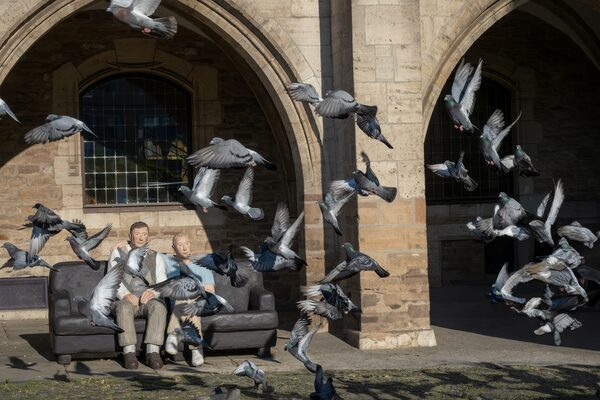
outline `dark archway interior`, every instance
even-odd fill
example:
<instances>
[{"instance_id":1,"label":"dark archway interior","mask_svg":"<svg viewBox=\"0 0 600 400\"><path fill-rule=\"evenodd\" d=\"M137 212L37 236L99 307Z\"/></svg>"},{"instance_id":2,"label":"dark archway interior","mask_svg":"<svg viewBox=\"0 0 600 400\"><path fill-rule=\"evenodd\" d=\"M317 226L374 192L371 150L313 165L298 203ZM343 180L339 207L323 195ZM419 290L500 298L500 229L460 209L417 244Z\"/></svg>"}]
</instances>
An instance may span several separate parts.
<instances>
[{"instance_id":1,"label":"dark archway interior","mask_svg":"<svg viewBox=\"0 0 600 400\"><path fill-rule=\"evenodd\" d=\"M514 11L498 22L478 39L465 55L466 61L475 62L482 57L488 78L498 77L512 84L511 112L513 119L521 109L523 116L512 134L512 145L521 144L532 158L541 176L534 178L523 178L513 174L512 193L526 208L535 209L545 193L553 188L553 182L561 177L564 181L566 197L557 221L557 227L576 220L594 231L600 227L599 200L600 170L595 149L600 147L600 120L595 99L600 91L600 75L589 59L570 38L550 25L527 13ZM506 261L512 262L511 268L518 268L538 255L547 254L551 249L537 245L532 241L497 244L507 248L490 250L470 236L465 223L478 217L492 216L495 199L474 198L470 200L467 192L457 200L444 201L443 196L447 194L442 187L441 195L428 200L427 213L432 325L513 339L552 344L552 338L535 336L532 331L537 327L537 321L514 314L502 304L489 304L485 296L495 278L496 268L490 268L489 263L500 265ZM563 335L563 346L569 346L600 349L600 340L589 333L599 328L596 309L584 308L573 315L584 324L585 328ZM600 251L575 244L590 266L600 266ZM440 149L434 136L426 140L426 160L432 158L434 152L446 152L446 148ZM437 193L435 177L428 176L427 193ZM435 112L429 130L436 129ZM450 126L446 135L459 135ZM436 162L457 159L457 154L452 158L442 158ZM486 119L478 116L476 121L483 125ZM442 103L445 90L437 102Z\"/></svg>"},{"instance_id":2,"label":"dark archway interior","mask_svg":"<svg viewBox=\"0 0 600 400\"><path fill-rule=\"evenodd\" d=\"M30 48L11 71L2 85L2 96L23 122L23 128L6 119L0 120L0 128L3 132L3 144L0 148L0 172L5 193L2 197L5 223L0 228L3 235L22 246L28 242L28 231L16 231L34 203L41 202L53 208L62 209L63 193L52 177L60 143L53 143L42 146L27 146L23 139L24 133L43 122L46 116L53 111L52 72L69 61L76 66L99 53L114 49L114 40L124 38L140 38L140 33L114 20L110 14L100 10L85 10L76 13L56 26ZM261 154L279 166L276 173L260 167L255 170L254 205L264 209L266 217L260 222L251 221L231 211L224 214L217 223L190 221L190 226L151 226L153 236L166 239L181 229L197 239L193 245L199 254L211 248L216 250L230 245L254 248L269 234L275 209L279 200L289 204L292 216L296 215L297 203L296 167L293 163L291 147L283 129L274 129L282 125L277 115L265 110L258 98L256 87L261 85L257 78L250 75L246 66L240 64L240 59L231 57L232 49L223 47L224 41L211 39L212 32L194 32L180 25L176 41L156 41L156 50L167 53L192 65L206 65L216 69L218 74L218 100L222 119L213 129L214 136L237 139L249 147L259 150ZM295 309L295 301L300 297L299 289L302 272L265 275L265 286L276 294L278 310ZM124 209L116 208L110 212L119 213L123 226L112 231L105 249L101 247L97 252L103 255L111 244L127 236L129 220L135 215L143 219L145 214L155 212L152 208L129 215ZM244 170L233 170L222 173L213 197L218 198L225 194L234 195ZM48 244L44 250L47 254L71 256L70 250L59 240ZM138 69L132 73L153 74L153 66ZM236 251L236 257L242 257L241 251ZM86 216L82 213L81 218L85 222Z\"/></svg>"}]
</instances>

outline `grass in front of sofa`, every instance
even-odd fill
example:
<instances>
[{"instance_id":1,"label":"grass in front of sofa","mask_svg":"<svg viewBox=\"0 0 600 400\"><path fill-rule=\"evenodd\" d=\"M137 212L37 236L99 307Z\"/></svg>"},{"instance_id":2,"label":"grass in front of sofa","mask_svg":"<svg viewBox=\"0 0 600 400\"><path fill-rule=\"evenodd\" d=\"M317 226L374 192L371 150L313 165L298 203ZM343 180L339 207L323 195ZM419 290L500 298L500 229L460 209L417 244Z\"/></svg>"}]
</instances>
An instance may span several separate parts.
<instances>
[{"instance_id":1,"label":"grass in front of sofa","mask_svg":"<svg viewBox=\"0 0 600 400\"><path fill-rule=\"evenodd\" d=\"M493 364L481 364L473 367L450 367L415 370L361 371L326 371L334 377L334 385L339 395L344 399L457 399L489 400L530 399L599 399L596 394L600 380L600 369L582 366L560 366L542 367L520 366L501 366ZM170 377L142 373L134 376L88 378L69 380L63 376L53 381L35 381L16 383L7 382L0 384L0 399L25 399L42 398L46 400L71 398L76 399L116 399L120 400L153 398L162 399L201 399L210 396L212 388L218 385L236 387L241 390L243 399L307 399L313 390L313 376L306 371L295 373L268 373L269 383L276 389L271 395L254 390L249 379L230 375L203 373Z\"/></svg>"}]
</instances>

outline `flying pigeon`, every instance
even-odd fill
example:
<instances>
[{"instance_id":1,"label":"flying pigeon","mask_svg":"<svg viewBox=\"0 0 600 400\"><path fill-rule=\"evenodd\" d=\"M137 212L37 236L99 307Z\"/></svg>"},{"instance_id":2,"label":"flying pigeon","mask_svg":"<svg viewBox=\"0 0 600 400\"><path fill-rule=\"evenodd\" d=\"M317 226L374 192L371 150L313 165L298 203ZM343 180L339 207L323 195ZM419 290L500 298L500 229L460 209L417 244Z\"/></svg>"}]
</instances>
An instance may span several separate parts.
<instances>
[{"instance_id":1,"label":"flying pigeon","mask_svg":"<svg viewBox=\"0 0 600 400\"><path fill-rule=\"evenodd\" d=\"M113 303L116 299L118 288L122 281L124 272L124 263L122 259L117 259L117 265L113 268L109 269L105 276L101 279L92 292L91 299L89 302L81 296L74 299L77 304L79 312L89 320L92 326L99 326L106 327L120 333L124 332L109 316L111 313Z\"/></svg>"},{"instance_id":2,"label":"flying pigeon","mask_svg":"<svg viewBox=\"0 0 600 400\"><path fill-rule=\"evenodd\" d=\"M534 167L530 157L522 148L520 145L516 145L514 154L506 156L500 160L502 165L504 166L507 171L511 170L516 169L520 170L520 176L525 177L533 177L541 175Z\"/></svg>"},{"instance_id":3,"label":"flying pigeon","mask_svg":"<svg viewBox=\"0 0 600 400\"><path fill-rule=\"evenodd\" d=\"M20 249L11 243L6 242L1 246L6 249L10 257L0 268L12 268L13 271L20 270L28 267L32 267L39 266L49 268L55 271L59 271L58 270L49 265L45 260L36 255L31 255L27 252Z\"/></svg>"},{"instance_id":4,"label":"flying pigeon","mask_svg":"<svg viewBox=\"0 0 600 400\"><path fill-rule=\"evenodd\" d=\"M321 365L317 365L316 368L314 384L315 388L315 392L310 394L310 400L336 400L337 396L336 392L333 386L333 382L330 376L325 383L323 383L324 375Z\"/></svg>"},{"instance_id":5,"label":"flying pigeon","mask_svg":"<svg viewBox=\"0 0 600 400\"><path fill-rule=\"evenodd\" d=\"M256 152L243 146L240 142L234 139L225 140L216 136L209 142L209 146L198 150L187 158L188 163L193 166L204 167L215 169L252 167L260 164L271 170L276 170L276 166Z\"/></svg>"},{"instance_id":6,"label":"flying pigeon","mask_svg":"<svg viewBox=\"0 0 600 400\"><path fill-rule=\"evenodd\" d=\"M464 165L463 160L465 152L461 151L458 159L456 163L446 160L445 163L428 165L426 166L435 174L444 178L453 178L457 182L462 182L464 189L470 192L475 190L478 186L477 182L470 177L467 170Z\"/></svg>"},{"instance_id":7,"label":"flying pigeon","mask_svg":"<svg viewBox=\"0 0 600 400\"><path fill-rule=\"evenodd\" d=\"M235 375L240 376L244 376L248 377L253 380L256 389L261 385L262 385L264 392L269 392L273 390L268 384L265 372L257 367L253 362L248 360L244 360L236 369L234 372Z\"/></svg>"},{"instance_id":8,"label":"flying pigeon","mask_svg":"<svg viewBox=\"0 0 600 400\"><path fill-rule=\"evenodd\" d=\"M165 298L169 298L173 300L188 300L200 297L206 298L207 294L202 283L195 275L190 273L190 274L179 277L170 278L162 282L149 286L149 289L153 290L159 293L160 297Z\"/></svg>"},{"instance_id":9,"label":"flying pigeon","mask_svg":"<svg viewBox=\"0 0 600 400\"><path fill-rule=\"evenodd\" d=\"M4 100L0 98L0 117L7 115L14 119L19 125L23 125L12 111L8 105Z\"/></svg>"},{"instance_id":10,"label":"flying pigeon","mask_svg":"<svg viewBox=\"0 0 600 400\"><path fill-rule=\"evenodd\" d=\"M112 224L108 224L104 229L94 235L88 237L87 230L86 232L85 227L82 223L83 229L66 238L75 254L93 269L98 271L100 265L90 254L89 252L99 246L102 241L106 238L112 228Z\"/></svg>"},{"instance_id":11,"label":"flying pigeon","mask_svg":"<svg viewBox=\"0 0 600 400\"><path fill-rule=\"evenodd\" d=\"M337 217L343 207L357 192L346 180L337 180L332 182L331 183L328 192L326 193L324 201L319 201L318 204L324 220L330 224L338 235L342 235L342 234ZM351 178L351 183L355 178Z\"/></svg>"},{"instance_id":12,"label":"flying pigeon","mask_svg":"<svg viewBox=\"0 0 600 400\"><path fill-rule=\"evenodd\" d=\"M148 282L144 275L142 271L144 258L145 258L149 249L149 243L146 243L144 246L132 248L127 254L122 248L118 249L120 256L124 261L125 272L134 277L139 278L147 287Z\"/></svg>"},{"instance_id":13,"label":"flying pigeon","mask_svg":"<svg viewBox=\"0 0 600 400\"><path fill-rule=\"evenodd\" d=\"M597 241L600 236L600 231L595 234L589 229L584 227L577 221L573 221L571 224L565 225L558 228L557 232L559 236L575 241L580 242L587 246L589 248L593 248L595 241Z\"/></svg>"},{"instance_id":14,"label":"flying pigeon","mask_svg":"<svg viewBox=\"0 0 600 400\"><path fill-rule=\"evenodd\" d=\"M266 238L264 243L266 244L271 252L288 260L293 260L306 266L306 262L290 248L303 220L304 216L304 210L300 214L290 226L290 220L288 207L285 203L279 202L271 230L271 235Z\"/></svg>"},{"instance_id":15,"label":"flying pigeon","mask_svg":"<svg viewBox=\"0 0 600 400\"><path fill-rule=\"evenodd\" d=\"M498 204L495 207L493 217L476 221L474 224L480 231L488 235L492 235L494 230L501 230L510 226L516 225L520 222L528 218L528 213L519 202L509 196L505 192L500 192Z\"/></svg>"},{"instance_id":16,"label":"flying pigeon","mask_svg":"<svg viewBox=\"0 0 600 400\"><path fill-rule=\"evenodd\" d=\"M204 341L198 328L191 320L187 319L182 322L182 323L180 328L175 328L175 334L179 343L183 343L210 348L206 342Z\"/></svg>"},{"instance_id":17,"label":"flying pigeon","mask_svg":"<svg viewBox=\"0 0 600 400\"><path fill-rule=\"evenodd\" d=\"M336 307L326 302L319 301L313 300L302 300L297 302L297 305L301 312L307 314L314 314L332 320L338 320L343 318L347 311Z\"/></svg>"},{"instance_id":18,"label":"flying pigeon","mask_svg":"<svg viewBox=\"0 0 600 400\"><path fill-rule=\"evenodd\" d=\"M484 157L487 166L499 174L508 172L508 170L501 160L498 154L498 150L504 138L507 136L511 129L521 117L521 112L517 117L506 129L503 112L497 109L492 114L484 126L482 134L480 136L480 149Z\"/></svg>"},{"instance_id":19,"label":"flying pigeon","mask_svg":"<svg viewBox=\"0 0 600 400\"><path fill-rule=\"evenodd\" d=\"M464 58L457 69L452 86L451 93L445 96L444 101L447 110L454 124L455 128L470 134L479 129L473 125L469 117L473 110L475 102L475 92L480 89L481 79L482 60L480 60L475 70L470 63L464 63Z\"/></svg>"},{"instance_id":20,"label":"flying pigeon","mask_svg":"<svg viewBox=\"0 0 600 400\"><path fill-rule=\"evenodd\" d=\"M549 244L550 246L554 246L554 241L552 237L551 229L555 222L564 199L564 194L562 181L560 178L555 186L552 204L545 221L541 221L540 219L535 219L529 222L529 226L534 235L539 242Z\"/></svg>"},{"instance_id":21,"label":"flying pigeon","mask_svg":"<svg viewBox=\"0 0 600 400\"><path fill-rule=\"evenodd\" d=\"M220 174L220 170L201 167L198 170L194 180L193 188L191 189L186 186L181 186L179 189L188 201L197 206L201 207L204 213L208 213L208 208L215 207L226 211L226 207L218 204L211 200L210 198L214 192L215 183L218 179Z\"/></svg>"},{"instance_id":22,"label":"flying pigeon","mask_svg":"<svg viewBox=\"0 0 600 400\"><path fill-rule=\"evenodd\" d=\"M322 284L319 284L306 287L302 286L300 288L301 292L308 297L320 297L330 304L337 308L350 312L360 311L360 309L349 299L338 285L333 283L326 283Z\"/></svg>"},{"instance_id":23,"label":"flying pigeon","mask_svg":"<svg viewBox=\"0 0 600 400\"><path fill-rule=\"evenodd\" d=\"M238 187L238 189L234 199L226 195L221 199L224 203L233 208L241 214L249 216L252 220L262 220L264 217L264 211L260 208L254 208L249 206L252 201L252 195L254 176L254 171L253 167L248 167Z\"/></svg>"},{"instance_id":24,"label":"flying pigeon","mask_svg":"<svg viewBox=\"0 0 600 400\"><path fill-rule=\"evenodd\" d=\"M549 257L537 263L531 263L527 264L517 271L512 274L506 281L501 290L502 297L507 300L522 304L526 302L526 299L513 296L512 291L517 284L528 282L535 279L544 283L564 288L566 293L579 295L587 300L587 293L580 285L572 270L562 261Z\"/></svg>"},{"instance_id":25,"label":"flying pigeon","mask_svg":"<svg viewBox=\"0 0 600 400\"><path fill-rule=\"evenodd\" d=\"M502 295L501 290L509 276L508 269L507 271L508 266L508 262L503 264L503 265L496 279L496 280L492 286L490 291L487 296L493 304L497 302L502 302L504 299Z\"/></svg>"},{"instance_id":26,"label":"flying pigeon","mask_svg":"<svg viewBox=\"0 0 600 400\"><path fill-rule=\"evenodd\" d=\"M240 246L241 249L250 262L254 270L260 272L273 272L288 268L292 270L299 270L306 264L305 261L300 258L296 259L288 259L272 252L266 242L259 245L260 252L256 253L244 246Z\"/></svg>"},{"instance_id":27,"label":"flying pigeon","mask_svg":"<svg viewBox=\"0 0 600 400\"><path fill-rule=\"evenodd\" d=\"M557 261L561 261L565 263L569 268L573 269L578 267L584 259L577 250L572 247L564 237L559 240L558 247L549 255L540 259L543 260L548 260L549 263L556 263Z\"/></svg>"},{"instance_id":28,"label":"flying pigeon","mask_svg":"<svg viewBox=\"0 0 600 400\"><path fill-rule=\"evenodd\" d=\"M299 337L293 339L297 342L292 346L286 346L286 350L295 358L303 363L304 365L309 371L314 373L316 370L316 364L310 360L308 354L308 350L311 342L314 336L318 331L321 327L322 323L321 321L317 326L308 332L305 333L303 328L300 333L298 330L296 333ZM297 323L301 321L307 321L310 323L309 317L305 317L300 319ZM308 331L308 327L306 325L306 330Z\"/></svg>"},{"instance_id":29,"label":"flying pigeon","mask_svg":"<svg viewBox=\"0 0 600 400\"><path fill-rule=\"evenodd\" d=\"M530 231L525 227L517 225L511 225L503 229L494 229L483 231L481 227L487 228L492 222L492 218L489 218L484 221L481 217L477 217L476 220L468 222L466 225L469 230L476 238L488 243L495 239L497 237L506 236L514 238L520 241L528 240L531 236Z\"/></svg>"},{"instance_id":30,"label":"flying pigeon","mask_svg":"<svg viewBox=\"0 0 600 400\"><path fill-rule=\"evenodd\" d=\"M111 12L117 19L135 29L141 30L142 33L155 38L164 39L170 39L177 33L177 22L174 16L153 19L148 17L154 13L160 4L160 0L112 0L106 12Z\"/></svg>"},{"instance_id":31,"label":"flying pigeon","mask_svg":"<svg viewBox=\"0 0 600 400\"><path fill-rule=\"evenodd\" d=\"M217 294L206 292L194 303L180 304L175 306L176 313L179 315L195 316L194 315L202 317L214 315L223 311L229 313L233 313L235 310L227 300Z\"/></svg>"},{"instance_id":32,"label":"flying pigeon","mask_svg":"<svg viewBox=\"0 0 600 400\"><path fill-rule=\"evenodd\" d=\"M49 114L46 119L46 123L31 130L25 134L24 139L27 144L45 144L49 142L54 142L81 132L84 131L88 132L95 136L96 136L85 123L70 116L62 116L53 114Z\"/></svg>"},{"instance_id":33,"label":"flying pigeon","mask_svg":"<svg viewBox=\"0 0 600 400\"><path fill-rule=\"evenodd\" d=\"M76 235L85 232L85 226L78 221L72 222L63 219L52 210L40 203L36 203L33 207L37 210L34 214L27 217L27 223L23 226L26 228L33 227L32 231L29 252L32 257L39 253L51 236L53 236L66 228L71 234Z\"/></svg>"},{"instance_id":34,"label":"flying pigeon","mask_svg":"<svg viewBox=\"0 0 600 400\"><path fill-rule=\"evenodd\" d=\"M385 144L388 148L392 149L393 147L381 133L381 128L376 116L378 110L377 106L369 106L358 103L354 97L347 92L340 90L327 92L324 99L317 103L315 107L315 112L319 115L323 117L345 119L351 114L355 114L357 126L369 137L380 141Z\"/></svg>"},{"instance_id":35,"label":"flying pigeon","mask_svg":"<svg viewBox=\"0 0 600 400\"><path fill-rule=\"evenodd\" d=\"M317 92L315 88L311 84L299 83L291 83L287 86L287 90L292 100L315 105L319 103L323 100Z\"/></svg>"},{"instance_id":36,"label":"flying pigeon","mask_svg":"<svg viewBox=\"0 0 600 400\"><path fill-rule=\"evenodd\" d=\"M308 334L310 326L312 322L311 318L307 315L303 314L295 323L290 333L290 336L288 340L284 345L284 351L287 351L292 348L297 347L301 339Z\"/></svg>"},{"instance_id":37,"label":"flying pigeon","mask_svg":"<svg viewBox=\"0 0 600 400\"><path fill-rule=\"evenodd\" d=\"M542 335L546 333L553 333L554 337L554 341L555 345L559 346L562 342L560 334L567 329L574 330L579 328L582 326L581 322L565 313L563 313L555 316L553 319L533 332L537 335Z\"/></svg>"},{"instance_id":38,"label":"flying pigeon","mask_svg":"<svg viewBox=\"0 0 600 400\"><path fill-rule=\"evenodd\" d=\"M233 287L243 287L248 281L248 277L239 271L236 262L232 255L233 245L228 248L230 249L219 252L210 253L203 257L190 258L193 263L208 269L220 275L226 275L230 278L230 282Z\"/></svg>"},{"instance_id":39,"label":"flying pigeon","mask_svg":"<svg viewBox=\"0 0 600 400\"><path fill-rule=\"evenodd\" d=\"M381 128L378 120L376 114L378 110L377 106L363 106L362 110L356 113L356 122L358 127L369 137L380 141L385 144L388 148L393 149L392 145L385 137L381 132Z\"/></svg>"},{"instance_id":40,"label":"flying pigeon","mask_svg":"<svg viewBox=\"0 0 600 400\"><path fill-rule=\"evenodd\" d=\"M340 263L319 282L320 284L327 283L334 283L351 277L363 271L374 271L379 277L384 278L390 275L387 271L380 266L373 258L365 254L355 250L351 243L344 243L343 246L346 252L346 260Z\"/></svg>"}]
</instances>

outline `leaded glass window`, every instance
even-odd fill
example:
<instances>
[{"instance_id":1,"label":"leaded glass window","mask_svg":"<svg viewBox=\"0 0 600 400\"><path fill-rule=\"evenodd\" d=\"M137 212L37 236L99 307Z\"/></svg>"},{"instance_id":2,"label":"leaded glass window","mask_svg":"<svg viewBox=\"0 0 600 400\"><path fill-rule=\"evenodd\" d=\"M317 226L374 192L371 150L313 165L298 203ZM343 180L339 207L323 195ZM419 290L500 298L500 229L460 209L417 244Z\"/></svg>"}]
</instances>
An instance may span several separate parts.
<instances>
[{"instance_id":1,"label":"leaded glass window","mask_svg":"<svg viewBox=\"0 0 600 400\"><path fill-rule=\"evenodd\" d=\"M442 163L446 160L456 161L461 150L465 151L464 162L470 176L478 182L478 188L472 192L467 192L462 185L451 179L442 179L426 169L426 198L428 204L438 204L464 202L496 201L499 191L503 191L509 194L513 194L513 172L500 176L488 169L479 148L479 140L477 136L470 137L456 130L445 108L443 99L445 94L450 93L454 74L447 82L435 107L428 128L425 144L425 164L433 164ZM474 109L470 120L481 129L495 109L500 109L504 113L506 125L510 124L514 118L511 108L511 94L509 90L492 79L483 77L480 89L477 93ZM506 137L498 151L500 157L510 154L514 151L513 143L517 143L514 139L518 128L518 122L512 129L510 134Z\"/></svg>"},{"instance_id":2,"label":"leaded glass window","mask_svg":"<svg viewBox=\"0 0 600 400\"><path fill-rule=\"evenodd\" d=\"M189 184L189 169L185 161L191 143L190 110L190 95L180 87L163 79L148 75L124 75L103 80L86 89L80 96L81 117L98 137L88 136L83 144L84 182L84 205L91 206L172 203L180 201L179 186Z\"/></svg>"}]
</instances>

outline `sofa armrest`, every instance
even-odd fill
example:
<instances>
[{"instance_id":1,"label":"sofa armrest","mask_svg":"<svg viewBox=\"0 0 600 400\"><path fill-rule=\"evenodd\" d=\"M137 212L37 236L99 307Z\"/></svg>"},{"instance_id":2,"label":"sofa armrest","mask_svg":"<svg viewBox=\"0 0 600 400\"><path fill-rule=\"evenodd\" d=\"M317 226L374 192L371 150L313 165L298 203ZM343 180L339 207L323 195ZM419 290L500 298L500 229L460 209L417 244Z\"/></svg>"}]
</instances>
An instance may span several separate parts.
<instances>
[{"instance_id":1,"label":"sofa armrest","mask_svg":"<svg viewBox=\"0 0 600 400\"><path fill-rule=\"evenodd\" d=\"M67 317L71 315L71 301L69 292L65 290L60 290L50 294L50 306L52 310L51 315L55 318L63 317Z\"/></svg>"},{"instance_id":2,"label":"sofa armrest","mask_svg":"<svg viewBox=\"0 0 600 400\"><path fill-rule=\"evenodd\" d=\"M249 298L249 310L271 311L275 311L275 299L273 293L269 291L262 287L255 286L250 289Z\"/></svg>"}]
</instances>

